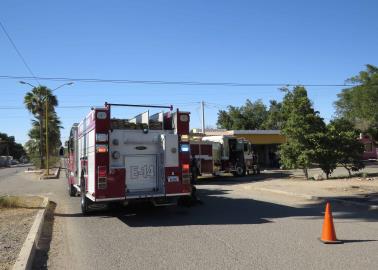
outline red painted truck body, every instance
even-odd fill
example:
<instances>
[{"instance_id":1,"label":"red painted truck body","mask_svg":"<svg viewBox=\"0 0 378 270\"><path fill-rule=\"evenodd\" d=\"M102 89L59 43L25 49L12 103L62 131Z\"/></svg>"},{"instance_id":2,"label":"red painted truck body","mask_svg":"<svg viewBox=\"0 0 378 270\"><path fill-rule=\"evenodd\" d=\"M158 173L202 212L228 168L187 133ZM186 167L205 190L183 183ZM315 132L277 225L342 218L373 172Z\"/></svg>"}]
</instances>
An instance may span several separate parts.
<instances>
[{"instance_id":1,"label":"red painted truck body","mask_svg":"<svg viewBox=\"0 0 378 270\"><path fill-rule=\"evenodd\" d=\"M159 113L150 116L148 111L129 119L116 119L111 116L111 106L125 106L121 104L106 104L101 108L93 108L81 122L72 126L68 146L68 185L70 195L74 196L77 192L81 193L82 212L86 213L95 203L102 203L116 201L126 202L139 199L147 199L155 202L159 200L176 200L181 197L190 195L191 191L189 164L190 160L189 145L189 126L190 114L179 110Z\"/></svg>"}]
</instances>

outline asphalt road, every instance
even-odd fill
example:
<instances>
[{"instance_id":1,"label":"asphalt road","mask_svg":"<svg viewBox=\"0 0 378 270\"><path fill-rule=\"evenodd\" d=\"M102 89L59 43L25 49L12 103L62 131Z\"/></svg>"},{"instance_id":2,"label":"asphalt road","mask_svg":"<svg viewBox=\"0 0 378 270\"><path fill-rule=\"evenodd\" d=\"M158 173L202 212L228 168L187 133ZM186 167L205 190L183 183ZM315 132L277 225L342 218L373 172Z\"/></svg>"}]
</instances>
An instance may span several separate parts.
<instances>
[{"instance_id":1,"label":"asphalt road","mask_svg":"<svg viewBox=\"0 0 378 270\"><path fill-rule=\"evenodd\" d=\"M378 264L378 212L365 212L355 208L349 208L339 205L333 205L334 219L338 238L344 240L344 245L325 245L318 241L322 228L324 205L312 202L300 201L295 198L276 194L248 191L240 187L240 182L250 182L252 178L244 178L239 182L231 178L214 179L199 185L198 189L204 204L189 208L153 208L142 205L124 209L98 212L86 217L80 214L80 199L68 197L64 178L56 180L37 180L13 168L0 170L0 193L22 194L23 193L48 195L57 205L55 211L55 220L49 254L46 262L48 269L376 269Z\"/></svg>"}]
</instances>

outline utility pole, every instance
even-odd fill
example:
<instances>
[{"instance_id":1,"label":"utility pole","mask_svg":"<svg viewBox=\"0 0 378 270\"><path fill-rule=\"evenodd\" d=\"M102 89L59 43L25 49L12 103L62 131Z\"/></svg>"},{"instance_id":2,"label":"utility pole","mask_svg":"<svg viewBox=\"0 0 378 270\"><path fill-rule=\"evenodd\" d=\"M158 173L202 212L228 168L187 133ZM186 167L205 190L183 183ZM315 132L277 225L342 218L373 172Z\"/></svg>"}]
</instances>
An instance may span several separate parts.
<instances>
[{"instance_id":1,"label":"utility pole","mask_svg":"<svg viewBox=\"0 0 378 270\"><path fill-rule=\"evenodd\" d=\"M201 101L201 106L202 116L201 121L202 133L205 134L205 113L204 115L205 102L203 101Z\"/></svg>"}]
</instances>

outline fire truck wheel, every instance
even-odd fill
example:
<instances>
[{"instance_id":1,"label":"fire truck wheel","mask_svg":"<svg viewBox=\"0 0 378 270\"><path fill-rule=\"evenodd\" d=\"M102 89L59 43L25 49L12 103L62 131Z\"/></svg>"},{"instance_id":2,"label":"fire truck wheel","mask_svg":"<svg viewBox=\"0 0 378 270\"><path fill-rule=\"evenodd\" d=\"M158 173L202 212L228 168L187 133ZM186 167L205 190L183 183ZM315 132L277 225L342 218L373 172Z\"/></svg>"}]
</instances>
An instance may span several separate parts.
<instances>
[{"instance_id":1,"label":"fire truck wheel","mask_svg":"<svg viewBox=\"0 0 378 270\"><path fill-rule=\"evenodd\" d=\"M239 163L236 167L236 176L239 176L240 177L245 175L246 173L245 168L240 164Z\"/></svg>"},{"instance_id":2,"label":"fire truck wheel","mask_svg":"<svg viewBox=\"0 0 378 270\"><path fill-rule=\"evenodd\" d=\"M82 194L81 197L81 206L82 214L86 215L88 213L89 199L84 195L86 194Z\"/></svg>"},{"instance_id":3,"label":"fire truck wheel","mask_svg":"<svg viewBox=\"0 0 378 270\"><path fill-rule=\"evenodd\" d=\"M69 191L69 195L72 197L76 196L76 188L71 184L69 184L68 191Z\"/></svg>"},{"instance_id":4,"label":"fire truck wheel","mask_svg":"<svg viewBox=\"0 0 378 270\"><path fill-rule=\"evenodd\" d=\"M86 196L86 191L84 175L84 171L82 171L81 176L81 183L80 187L81 191L81 206L82 214L86 215L88 213L90 201L89 200Z\"/></svg>"}]
</instances>

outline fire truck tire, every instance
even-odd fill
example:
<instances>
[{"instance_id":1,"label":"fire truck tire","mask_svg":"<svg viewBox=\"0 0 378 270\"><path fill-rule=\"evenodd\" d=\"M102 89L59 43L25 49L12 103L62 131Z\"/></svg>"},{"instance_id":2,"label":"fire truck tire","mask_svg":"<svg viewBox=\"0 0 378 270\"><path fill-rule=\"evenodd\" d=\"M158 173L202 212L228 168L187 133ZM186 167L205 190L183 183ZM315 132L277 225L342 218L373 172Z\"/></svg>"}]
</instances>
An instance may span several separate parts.
<instances>
[{"instance_id":1,"label":"fire truck tire","mask_svg":"<svg viewBox=\"0 0 378 270\"><path fill-rule=\"evenodd\" d=\"M81 181L80 185L81 193L81 210L83 215L84 215L88 214L89 210L89 206L90 202L88 198L86 196L86 191L84 175L84 171L82 171L81 176Z\"/></svg>"},{"instance_id":2,"label":"fire truck tire","mask_svg":"<svg viewBox=\"0 0 378 270\"><path fill-rule=\"evenodd\" d=\"M69 195L72 197L76 196L76 192L77 192L75 187L71 184L69 184L69 189L68 187Z\"/></svg>"},{"instance_id":3,"label":"fire truck tire","mask_svg":"<svg viewBox=\"0 0 378 270\"><path fill-rule=\"evenodd\" d=\"M246 172L245 167L244 167L240 164L239 163L236 167L236 171L235 172L236 176L241 177L241 176L245 176Z\"/></svg>"},{"instance_id":4,"label":"fire truck tire","mask_svg":"<svg viewBox=\"0 0 378 270\"><path fill-rule=\"evenodd\" d=\"M89 199L84 195L82 195L81 198L81 210L83 215L89 214L88 213L88 209L89 201L88 203Z\"/></svg>"}]
</instances>

